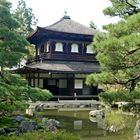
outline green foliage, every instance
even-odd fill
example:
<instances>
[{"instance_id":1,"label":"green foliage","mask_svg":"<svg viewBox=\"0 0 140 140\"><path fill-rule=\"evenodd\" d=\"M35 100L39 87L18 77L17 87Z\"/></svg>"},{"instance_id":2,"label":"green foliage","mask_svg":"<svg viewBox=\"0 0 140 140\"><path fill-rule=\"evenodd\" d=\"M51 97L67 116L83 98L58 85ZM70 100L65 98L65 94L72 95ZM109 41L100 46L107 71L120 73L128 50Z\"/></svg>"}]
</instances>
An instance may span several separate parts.
<instances>
[{"instance_id":1,"label":"green foliage","mask_svg":"<svg viewBox=\"0 0 140 140\"><path fill-rule=\"evenodd\" d=\"M104 10L104 14L106 15L113 16L117 16L124 17L132 15L139 12L140 11L139 7L140 9L140 4L139 0L109 0L112 4L112 6L108 7L105 9Z\"/></svg>"},{"instance_id":2,"label":"green foliage","mask_svg":"<svg viewBox=\"0 0 140 140\"><path fill-rule=\"evenodd\" d=\"M133 103L129 103L127 104L122 106L121 109L124 111L136 113L139 113L140 112L140 108L139 104L134 103L132 102Z\"/></svg>"},{"instance_id":3,"label":"green foliage","mask_svg":"<svg viewBox=\"0 0 140 140\"><path fill-rule=\"evenodd\" d=\"M18 3L16 10L13 13L13 15L16 20L19 24L20 25L16 30L19 34L25 37L26 37L33 31L33 27L36 26L36 25L38 21L35 16L34 13L33 13L31 8L27 8L26 4L24 0L19 0ZM24 58L25 59L30 59L30 60L35 57L35 47L32 45L27 45L26 48L29 52Z\"/></svg>"},{"instance_id":4,"label":"green foliage","mask_svg":"<svg viewBox=\"0 0 140 140\"><path fill-rule=\"evenodd\" d=\"M124 101L129 102L133 102L137 99L140 99L140 91L136 91L136 90L130 93L129 91L125 90L118 90L116 91L105 91L105 92L100 94L99 96L100 100L106 103L111 105L115 102L122 102Z\"/></svg>"},{"instance_id":5,"label":"green foliage","mask_svg":"<svg viewBox=\"0 0 140 140\"><path fill-rule=\"evenodd\" d=\"M36 51L35 50L35 46L33 45L29 45L25 47L29 50L29 54L26 54L28 55L23 58L27 59L30 60L30 61L34 59L35 57Z\"/></svg>"},{"instance_id":6,"label":"green foliage","mask_svg":"<svg viewBox=\"0 0 140 140\"><path fill-rule=\"evenodd\" d=\"M27 133L20 136L13 136L9 137L1 136L0 139L3 140L32 140L30 139L39 140L79 140L81 139L77 136L73 134L60 131L58 131L53 133L51 132L41 132Z\"/></svg>"},{"instance_id":7,"label":"green foliage","mask_svg":"<svg viewBox=\"0 0 140 140\"><path fill-rule=\"evenodd\" d=\"M119 15L123 17L124 18L117 23L115 24L110 24L106 26L103 28L107 31L103 33L101 33L101 32L96 35L94 39L94 43L93 47L97 54L97 58L99 61L101 68L101 73L96 74L92 74L87 77L87 79L86 83L90 85L96 85L100 84L104 85L104 89L105 93L101 95L102 100L103 100L110 103L114 101L129 101L134 99L139 98L140 91L138 89L137 91L140 80L140 58L139 60L140 52L140 29L139 31L140 23L140 13L138 12L140 7L139 6L139 1L137 0L131 0L123 1L115 0L111 0L112 4L112 6L106 9L105 8L105 13L112 16ZM137 7L133 7L132 5L136 6Z\"/></svg>"},{"instance_id":8,"label":"green foliage","mask_svg":"<svg viewBox=\"0 0 140 140\"><path fill-rule=\"evenodd\" d=\"M28 94L29 92L29 98L33 101L37 101L42 100L40 101L45 101L51 98L52 96L52 95L49 91L45 89L41 89L36 87L36 88L29 87L28 90L29 88Z\"/></svg>"},{"instance_id":9,"label":"green foliage","mask_svg":"<svg viewBox=\"0 0 140 140\"><path fill-rule=\"evenodd\" d=\"M34 101L41 100L47 100L52 96L50 92L47 90L42 90L38 88L35 88L29 87L27 82L24 78L19 75L6 71L6 69L10 69L11 67L16 66L23 57L28 54L28 49L24 46L28 45L28 43L24 37L20 35L17 31L21 26L13 16L10 9L11 7L11 3L7 2L7 0L0 0L0 51L0 100L0 115L5 115L14 111L18 111L20 109L25 109L27 106L27 101L30 100ZM31 18L31 10L27 9L24 7L26 11L25 13ZM25 7L24 2L24 1L21 1L21 5L22 3ZM30 15L27 14L30 13ZM27 24L27 22L24 23ZM29 29L29 28L30 27L26 28Z\"/></svg>"},{"instance_id":10,"label":"green foliage","mask_svg":"<svg viewBox=\"0 0 140 140\"><path fill-rule=\"evenodd\" d=\"M26 37L33 31L33 26L35 26L37 24L38 20L36 19L34 14L33 13L31 8L27 8L26 4L24 0L19 0L18 3L17 7L13 14L15 19L17 20L20 25L20 26L17 30L20 34Z\"/></svg>"},{"instance_id":11,"label":"green foliage","mask_svg":"<svg viewBox=\"0 0 140 140\"><path fill-rule=\"evenodd\" d=\"M29 86L27 82L24 78L17 74L12 74L6 71L5 71L0 79L0 85L1 83L0 90L0 112L3 112L5 114L10 113L15 110L21 110L27 108L27 101L30 100L34 101L41 100L47 100L53 95L47 90L42 90L38 88L33 88Z\"/></svg>"},{"instance_id":12,"label":"green foliage","mask_svg":"<svg viewBox=\"0 0 140 140\"><path fill-rule=\"evenodd\" d=\"M89 24L90 28L95 29L97 29L97 25L92 21L91 20Z\"/></svg>"},{"instance_id":13,"label":"green foliage","mask_svg":"<svg viewBox=\"0 0 140 140\"><path fill-rule=\"evenodd\" d=\"M0 118L0 127L3 128L8 128L12 127L11 128L15 127L19 127L16 125L19 125L14 122L12 117L7 117L3 116L1 117Z\"/></svg>"},{"instance_id":14,"label":"green foliage","mask_svg":"<svg viewBox=\"0 0 140 140\"><path fill-rule=\"evenodd\" d=\"M112 77L112 73L104 72L100 73L99 73L95 75L96 74L91 74L87 76L86 84L88 85L92 85L97 86L99 82L100 83L105 83L103 84L107 83L108 84L113 82L114 81ZM109 81L106 80L107 78L108 80Z\"/></svg>"},{"instance_id":15,"label":"green foliage","mask_svg":"<svg viewBox=\"0 0 140 140\"><path fill-rule=\"evenodd\" d=\"M17 32L14 31L19 27L19 25L16 21L12 16L10 12L10 10L11 4L5 0L0 0L0 28L1 26L0 31L0 66L3 67L9 67L9 68L15 65L17 65L18 61L22 58L25 53L28 53L28 51L25 47L28 43L25 38L21 37Z\"/></svg>"},{"instance_id":16,"label":"green foliage","mask_svg":"<svg viewBox=\"0 0 140 140\"><path fill-rule=\"evenodd\" d=\"M112 112L107 112L105 117L105 121L106 127L109 127L114 126L118 129L124 128L125 124L125 116L120 113L116 113L115 111L110 111Z\"/></svg>"}]
</instances>

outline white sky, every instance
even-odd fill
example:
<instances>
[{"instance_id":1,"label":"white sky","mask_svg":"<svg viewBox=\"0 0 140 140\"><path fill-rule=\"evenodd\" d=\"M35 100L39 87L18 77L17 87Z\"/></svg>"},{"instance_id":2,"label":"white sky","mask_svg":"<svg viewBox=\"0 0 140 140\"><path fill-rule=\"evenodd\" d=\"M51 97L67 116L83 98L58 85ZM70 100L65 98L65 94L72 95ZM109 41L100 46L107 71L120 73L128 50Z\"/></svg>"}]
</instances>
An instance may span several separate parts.
<instances>
[{"instance_id":1,"label":"white sky","mask_svg":"<svg viewBox=\"0 0 140 140\"><path fill-rule=\"evenodd\" d=\"M89 26L90 21L92 20L96 24L98 29L101 29L102 25L108 24L109 23L113 23L117 21L117 18L111 18L106 16L106 17L102 14L103 9L110 5L109 1L107 0L25 0L27 7L31 7L33 10L33 14L34 12L35 16L39 21L37 25L41 27L47 26L57 21L61 18L63 17L65 9L66 11L67 9L67 15L69 15L70 16L72 20L76 21L84 25ZM15 8L18 0L9 0L13 3L13 7Z\"/></svg>"}]
</instances>

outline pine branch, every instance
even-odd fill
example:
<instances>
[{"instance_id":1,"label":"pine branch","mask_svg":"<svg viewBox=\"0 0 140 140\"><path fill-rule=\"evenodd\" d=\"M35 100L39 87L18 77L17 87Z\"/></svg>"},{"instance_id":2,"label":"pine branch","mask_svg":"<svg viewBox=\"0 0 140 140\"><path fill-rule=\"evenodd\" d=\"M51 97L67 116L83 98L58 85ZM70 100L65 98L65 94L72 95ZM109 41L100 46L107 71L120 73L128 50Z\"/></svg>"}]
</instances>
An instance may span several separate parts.
<instances>
[{"instance_id":1,"label":"pine branch","mask_svg":"<svg viewBox=\"0 0 140 140\"><path fill-rule=\"evenodd\" d=\"M10 81L6 79L2 73L3 72L0 72L0 76L6 84L10 84Z\"/></svg>"},{"instance_id":2,"label":"pine branch","mask_svg":"<svg viewBox=\"0 0 140 140\"><path fill-rule=\"evenodd\" d=\"M140 47L138 48L137 48L128 52L129 56L130 55L134 53L139 50L140 50ZM140 46L140 44L138 45Z\"/></svg>"},{"instance_id":3,"label":"pine branch","mask_svg":"<svg viewBox=\"0 0 140 140\"><path fill-rule=\"evenodd\" d=\"M125 0L125 3L131 7L135 9L138 8L127 1L129 0Z\"/></svg>"}]
</instances>

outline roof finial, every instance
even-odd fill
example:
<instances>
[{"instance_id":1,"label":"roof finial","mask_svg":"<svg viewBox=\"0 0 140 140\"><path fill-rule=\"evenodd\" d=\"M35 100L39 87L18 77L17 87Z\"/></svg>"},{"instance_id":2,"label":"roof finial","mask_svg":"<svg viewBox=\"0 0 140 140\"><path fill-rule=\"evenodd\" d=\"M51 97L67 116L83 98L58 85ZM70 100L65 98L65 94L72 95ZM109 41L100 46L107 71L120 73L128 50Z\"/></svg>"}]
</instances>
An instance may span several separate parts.
<instances>
[{"instance_id":1,"label":"roof finial","mask_svg":"<svg viewBox=\"0 0 140 140\"><path fill-rule=\"evenodd\" d=\"M70 19L70 18L67 14L67 8L66 10L65 8L64 13L63 19Z\"/></svg>"},{"instance_id":2,"label":"roof finial","mask_svg":"<svg viewBox=\"0 0 140 140\"><path fill-rule=\"evenodd\" d=\"M64 15L67 15L67 9L64 10Z\"/></svg>"}]
</instances>

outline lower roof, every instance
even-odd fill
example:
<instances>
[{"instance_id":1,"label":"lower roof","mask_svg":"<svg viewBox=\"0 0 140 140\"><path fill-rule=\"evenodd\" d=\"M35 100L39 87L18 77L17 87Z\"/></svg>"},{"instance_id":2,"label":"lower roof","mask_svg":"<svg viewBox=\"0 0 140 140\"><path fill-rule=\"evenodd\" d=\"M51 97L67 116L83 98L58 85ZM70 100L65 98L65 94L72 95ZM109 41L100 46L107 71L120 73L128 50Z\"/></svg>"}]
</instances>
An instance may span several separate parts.
<instances>
[{"instance_id":1,"label":"lower roof","mask_svg":"<svg viewBox=\"0 0 140 140\"><path fill-rule=\"evenodd\" d=\"M100 67L98 63L97 62L93 63L95 62L79 62L63 61L42 61L44 62L39 62L33 63L29 65L26 66L20 70L19 68L19 72L28 73L30 71L36 71L40 72L42 71L46 71L54 73L87 73L100 72Z\"/></svg>"}]
</instances>

